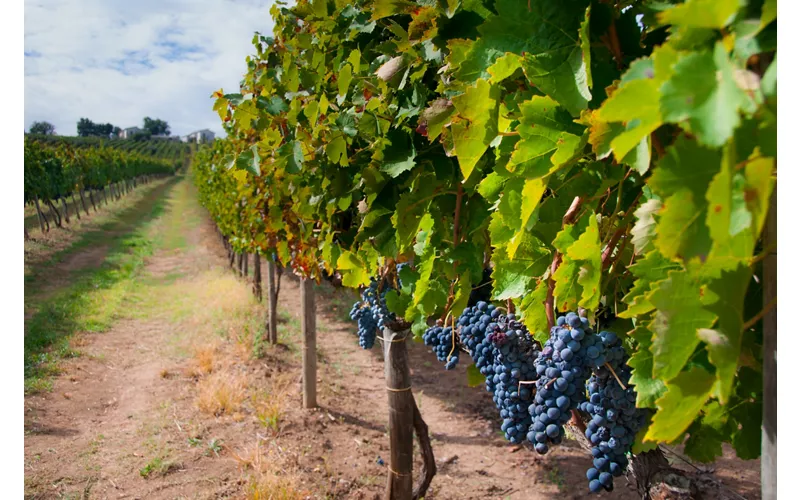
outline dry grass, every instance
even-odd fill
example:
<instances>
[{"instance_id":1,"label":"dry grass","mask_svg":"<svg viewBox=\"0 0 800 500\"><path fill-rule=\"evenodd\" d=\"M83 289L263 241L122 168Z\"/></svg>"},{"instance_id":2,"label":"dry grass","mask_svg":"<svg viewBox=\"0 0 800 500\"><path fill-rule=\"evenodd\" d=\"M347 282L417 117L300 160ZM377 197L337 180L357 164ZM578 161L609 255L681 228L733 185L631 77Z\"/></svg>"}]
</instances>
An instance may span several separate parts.
<instances>
[{"instance_id":1,"label":"dry grass","mask_svg":"<svg viewBox=\"0 0 800 500\"><path fill-rule=\"evenodd\" d=\"M216 355L219 349L219 342L213 342L199 346L195 346L193 356L186 370L188 376L198 378L213 372L214 370Z\"/></svg>"},{"instance_id":2,"label":"dry grass","mask_svg":"<svg viewBox=\"0 0 800 500\"><path fill-rule=\"evenodd\" d=\"M197 386L197 395L196 404L201 411L215 415L228 414L233 414L237 412L246 397L247 382L246 377L240 375L221 373L216 373L208 377L201 379Z\"/></svg>"},{"instance_id":3,"label":"dry grass","mask_svg":"<svg viewBox=\"0 0 800 500\"><path fill-rule=\"evenodd\" d=\"M256 416L261 424L272 431L273 435L277 435L283 415L285 411L291 384L292 384L290 375L285 372L274 377L270 385L269 389L263 392L253 395L252 401Z\"/></svg>"},{"instance_id":4,"label":"dry grass","mask_svg":"<svg viewBox=\"0 0 800 500\"><path fill-rule=\"evenodd\" d=\"M251 471L247 487L246 498L253 500L301 500L309 497L310 493L302 489L296 476L284 470L277 471L281 462L280 457L271 450L266 453L262 452L259 439L254 447L239 453L228 448L228 452L239 464L242 469Z\"/></svg>"}]
</instances>

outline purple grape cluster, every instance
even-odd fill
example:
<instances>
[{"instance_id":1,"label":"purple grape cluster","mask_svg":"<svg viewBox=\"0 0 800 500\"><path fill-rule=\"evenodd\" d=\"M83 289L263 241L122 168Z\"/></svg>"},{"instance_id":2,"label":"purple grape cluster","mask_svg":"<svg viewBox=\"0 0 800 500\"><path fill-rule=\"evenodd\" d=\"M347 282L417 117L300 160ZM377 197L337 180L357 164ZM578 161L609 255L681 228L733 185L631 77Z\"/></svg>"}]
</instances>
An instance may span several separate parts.
<instances>
[{"instance_id":1,"label":"purple grape cluster","mask_svg":"<svg viewBox=\"0 0 800 500\"><path fill-rule=\"evenodd\" d=\"M538 376L534 401L528 408L533 420L526 437L538 453L543 454L548 451L548 444L560 444L565 435L564 426L571 417L571 413L586 397L584 388L586 381L591 376L590 355L599 339L592 330L587 319L572 312L558 318L557 323L551 330L551 335L535 362L535 369Z\"/></svg>"},{"instance_id":2,"label":"purple grape cluster","mask_svg":"<svg viewBox=\"0 0 800 500\"><path fill-rule=\"evenodd\" d=\"M604 353L595 365L594 372L586 385L590 399L581 403L580 409L593 417L587 426L586 436L592 444L593 466L587 472L590 492L613 491L613 478L623 474L628 464L627 454L631 449L636 434L644 425L646 417L644 411L636 408L636 394L634 388L629 385L631 370L627 365L627 355L619 339L614 333L603 331L599 335Z\"/></svg>"}]
</instances>

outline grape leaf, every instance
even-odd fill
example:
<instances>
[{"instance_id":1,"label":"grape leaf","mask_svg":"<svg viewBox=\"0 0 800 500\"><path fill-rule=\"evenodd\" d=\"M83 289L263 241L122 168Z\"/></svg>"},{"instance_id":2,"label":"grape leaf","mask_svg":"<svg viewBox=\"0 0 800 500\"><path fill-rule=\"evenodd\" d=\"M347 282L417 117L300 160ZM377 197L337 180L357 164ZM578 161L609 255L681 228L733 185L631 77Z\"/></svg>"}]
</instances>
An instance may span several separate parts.
<instances>
[{"instance_id":1,"label":"grape leaf","mask_svg":"<svg viewBox=\"0 0 800 500\"><path fill-rule=\"evenodd\" d=\"M659 410L655 415L645 437L646 441L667 442L674 441L682 435L694 420L707 401L714 381L714 376L700 368L694 368L689 371L680 373L677 377L666 385L667 391L656 403Z\"/></svg>"},{"instance_id":2,"label":"grape leaf","mask_svg":"<svg viewBox=\"0 0 800 500\"><path fill-rule=\"evenodd\" d=\"M383 151L383 159L381 165L381 171L388 173L392 178L396 178L401 174L413 168L415 164L416 151L413 142L408 134L400 130L392 130L388 136L391 144L385 147Z\"/></svg>"},{"instance_id":3,"label":"grape leaf","mask_svg":"<svg viewBox=\"0 0 800 500\"><path fill-rule=\"evenodd\" d=\"M339 270L342 271L342 283L346 286L350 287L367 286L370 280L370 275L367 269L360 260L355 253L348 251L344 251L340 255L336 265Z\"/></svg>"},{"instance_id":4,"label":"grape leaf","mask_svg":"<svg viewBox=\"0 0 800 500\"><path fill-rule=\"evenodd\" d=\"M712 427L695 422L688 428L689 437L685 443L684 452L691 458L702 463L708 463L712 462L718 457L722 456L722 444L725 438L723 434Z\"/></svg>"},{"instance_id":5,"label":"grape leaf","mask_svg":"<svg viewBox=\"0 0 800 500\"><path fill-rule=\"evenodd\" d=\"M742 5L740 0L689 0L659 13L658 18L661 23L693 28L721 29L731 24Z\"/></svg>"},{"instance_id":6,"label":"grape leaf","mask_svg":"<svg viewBox=\"0 0 800 500\"><path fill-rule=\"evenodd\" d=\"M699 342L697 331L702 328L711 328L716 316L704 308L701 302L701 285L692 278L687 271L676 270L668 272L668 278L660 282L647 298L657 309L649 327L654 333L652 349L654 360L653 375L664 380L670 380L678 375L694 351Z\"/></svg>"},{"instance_id":7,"label":"grape leaf","mask_svg":"<svg viewBox=\"0 0 800 500\"><path fill-rule=\"evenodd\" d=\"M460 56L464 59L459 62L456 76L459 80L470 82L491 76L487 70L501 57L508 53L519 55L528 54L542 54L564 48L578 48L580 58L580 49L577 35L588 3L581 0L568 0L563 3L555 4L546 0L531 0L530 4L513 0L499 0L494 3L495 14L488 15L482 25L477 28L480 35L475 42L470 45L468 51ZM572 87L578 85L573 79Z\"/></svg>"},{"instance_id":8,"label":"grape leaf","mask_svg":"<svg viewBox=\"0 0 800 500\"><path fill-rule=\"evenodd\" d=\"M652 342L652 333L647 329L640 326L635 329L632 336L637 342L637 349L628 360L628 364L632 370L629 382L634 386L637 398L636 402L636 406L640 408L656 408L656 400L661 397L666 389L664 382L661 379L653 377L653 357L650 349Z\"/></svg>"},{"instance_id":9,"label":"grape leaf","mask_svg":"<svg viewBox=\"0 0 800 500\"><path fill-rule=\"evenodd\" d=\"M432 142L440 135L443 127L455 111L453 104L449 99L436 99L430 103L429 107L422 112L419 120L420 124L425 124L429 141Z\"/></svg>"},{"instance_id":10,"label":"grape leaf","mask_svg":"<svg viewBox=\"0 0 800 500\"><path fill-rule=\"evenodd\" d=\"M687 261L694 257L706 258L710 250L712 242L704 221L705 201L701 198L697 204L690 189L683 189L666 199L660 213L660 221L656 228L657 236L654 245L668 258Z\"/></svg>"},{"instance_id":11,"label":"grape leaf","mask_svg":"<svg viewBox=\"0 0 800 500\"><path fill-rule=\"evenodd\" d=\"M520 125L516 128L522 139L517 143L506 168L510 171L529 178L537 178L547 175L568 161L581 150L584 144L582 140L580 127L573 123L570 115L551 98L540 96L536 96L520 105Z\"/></svg>"},{"instance_id":12,"label":"grape leaf","mask_svg":"<svg viewBox=\"0 0 800 500\"><path fill-rule=\"evenodd\" d=\"M632 287L622 299L629 307L617 315L622 318L634 318L652 311L655 307L648 299L648 294L653 290L657 283L667 278L669 271L679 267L667 259L657 250L652 250L638 260L629 269L633 275L637 278Z\"/></svg>"},{"instance_id":13,"label":"grape leaf","mask_svg":"<svg viewBox=\"0 0 800 500\"><path fill-rule=\"evenodd\" d=\"M556 100L568 110L573 116L578 116L582 110L586 108L592 97L588 84L588 77L587 72L588 62L584 58L582 49L580 45L566 47L536 54L527 53L522 62L523 70L530 81L539 89Z\"/></svg>"},{"instance_id":14,"label":"grape leaf","mask_svg":"<svg viewBox=\"0 0 800 500\"><path fill-rule=\"evenodd\" d=\"M504 300L521 296L524 294L534 277L529 271L531 263L520 260L513 260L508 259L504 248L499 246L494 252L492 256L492 260L494 267L492 271L493 293L493 299L498 300Z\"/></svg>"},{"instance_id":15,"label":"grape leaf","mask_svg":"<svg viewBox=\"0 0 800 500\"><path fill-rule=\"evenodd\" d=\"M742 314L745 295L753 273L746 264L741 264L732 272L723 272L720 278L709 283L707 290L709 304L704 308L717 316L717 322L713 330L700 330L701 339L707 344L706 348L709 353L709 359L716 368L716 374L718 381L718 392L717 396L721 403L726 404L731 394L734 379L739 363L743 325L743 319Z\"/></svg>"},{"instance_id":16,"label":"grape leaf","mask_svg":"<svg viewBox=\"0 0 800 500\"><path fill-rule=\"evenodd\" d=\"M348 166L347 149L347 145L343 135L339 135L332 139L326 146L326 153L328 158L332 163L344 166Z\"/></svg>"},{"instance_id":17,"label":"grape leaf","mask_svg":"<svg viewBox=\"0 0 800 500\"><path fill-rule=\"evenodd\" d=\"M544 304L547 297L547 280L541 280L536 287L534 291L523 296L519 309L523 316L522 321L536 340L543 345L549 337L548 326L548 321Z\"/></svg>"},{"instance_id":18,"label":"grape leaf","mask_svg":"<svg viewBox=\"0 0 800 500\"><path fill-rule=\"evenodd\" d=\"M478 80L474 86L467 88L464 94L454 97L452 101L458 113L458 117L451 124L452 135L455 146L455 153L459 161L460 168L465 179L469 178L480 158L497 135L499 89L491 85L485 80Z\"/></svg>"},{"instance_id":19,"label":"grape leaf","mask_svg":"<svg viewBox=\"0 0 800 500\"><path fill-rule=\"evenodd\" d=\"M582 293L580 298L579 305L589 310L597 309L600 299L600 283L602 275L601 246L597 219L594 214L590 214L588 224L585 230L574 244L570 246L566 253L565 260L580 262L579 271L577 281L582 288Z\"/></svg>"},{"instance_id":20,"label":"grape leaf","mask_svg":"<svg viewBox=\"0 0 800 500\"><path fill-rule=\"evenodd\" d=\"M631 241L637 254L642 254L646 253L653 248L652 242L656 235L656 223L654 215L659 212L662 207L661 201L655 198L649 200L640 206L634 213L637 220L631 231Z\"/></svg>"},{"instance_id":21,"label":"grape leaf","mask_svg":"<svg viewBox=\"0 0 800 500\"><path fill-rule=\"evenodd\" d=\"M665 122L685 124L701 144L714 147L722 146L731 136L740 123L740 110L751 109L751 102L746 93L737 84L734 78L734 69L722 42L718 42L713 51L693 52L680 58L674 66L674 72L661 88L660 108Z\"/></svg>"}]
</instances>

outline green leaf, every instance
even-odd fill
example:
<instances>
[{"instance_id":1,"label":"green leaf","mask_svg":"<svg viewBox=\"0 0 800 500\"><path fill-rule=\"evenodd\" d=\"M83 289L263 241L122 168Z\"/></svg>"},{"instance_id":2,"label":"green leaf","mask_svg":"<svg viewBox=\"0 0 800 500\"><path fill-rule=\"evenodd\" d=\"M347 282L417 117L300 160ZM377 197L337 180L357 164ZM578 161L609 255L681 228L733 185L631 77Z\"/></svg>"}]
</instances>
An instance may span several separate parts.
<instances>
[{"instance_id":1,"label":"green leaf","mask_svg":"<svg viewBox=\"0 0 800 500\"><path fill-rule=\"evenodd\" d=\"M577 281L582 288L582 292L579 305L589 310L597 309L600 299L600 283L602 275L601 246L597 218L590 213L588 225L585 230L574 244L570 246L566 253L565 260L574 261L580 263Z\"/></svg>"},{"instance_id":2,"label":"green leaf","mask_svg":"<svg viewBox=\"0 0 800 500\"><path fill-rule=\"evenodd\" d=\"M580 58L579 40L577 35L587 6L586 1L567 0L558 4L544 0L531 0L530 4L513 0L499 0L494 3L495 14L488 14L485 21L478 29L480 36L471 45L458 66L456 78L462 81L470 82L491 76L488 70L499 59L509 52L521 56L525 54L539 54L546 56L549 51L553 51L578 49ZM577 82L565 82L575 87Z\"/></svg>"},{"instance_id":3,"label":"green leaf","mask_svg":"<svg viewBox=\"0 0 800 500\"><path fill-rule=\"evenodd\" d=\"M739 0L687 0L687 1L659 13L658 18L661 23L693 28L721 29L729 25L734 19L742 5Z\"/></svg>"},{"instance_id":4,"label":"green leaf","mask_svg":"<svg viewBox=\"0 0 800 500\"><path fill-rule=\"evenodd\" d=\"M348 251L344 251L339 257L337 261L337 268L343 272L342 282L344 286L355 288L361 286L367 286L370 281L370 275L365 265L360 260L355 253Z\"/></svg>"},{"instance_id":5,"label":"green leaf","mask_svg":"<svg viewBox=\"0 0 800 500\"><path fill-rule=\"evenodd\" d=\"M637 408L656 408L656 400L661 397L666 389L665 383L661 379L653 377L653 357L650 350L652 343L652 335L650 331L640 326L635 329L632 336L637 343L637 347L627 362L632 371L629 383L634 386L637 398L636 403Z\"/></svg>"},{"instance_id":6,"label":"green leaf","mask_svg":"<svg viewBox=\"0 0 800 500\"><path fill-rule=\"evenodd\" d=\"M709 296L708 303L705 308L717 317L717 322L713 330L703 329L698 332L700 337L706 344L709 355L709 360L716 368L716 374L718 381L718 392L717 396L721 403L727 403L731 393L735 376L738 368L744 320L743 315L745 295L753 273L746 264L740 264L738 268L731 272L723 272L719 279L712 281L708 286L707 292Z\"/></svg>"},{"instance_id":7,"label":"green leaf","mask_svg":"<svg viewBox=\"0 0 800 500\"><path fill-rule=\"evenodd\" d=\"M689 436L685 443L684 452L691 458L702 463L711 463L718 457L722 456L722 444L724 440L724 436L717 430L712 427L695 422L688 430Z\"/></svg>"},{"instance_id":8,"label":"green leaf","mask_svg":"<svg viewBox=\"0 0 800 500\"><path fill-rule=\"evenodd\" d=\"M669 271L679 268L676 264L667 259L658 250L651 250L629 267L632 274L637 278L632 287L623 298L623 302L628 303L628 308L617 315L622 318L635 318L653 310L655 306L648 300L647 296L658 282L666 279Z\"/></svg>"},{"instance_id":9,"label":"green leaf","mask_svg":"<svg viewBox=\"0 0 800 500\"><path fill-rule=\"evenodd\" d=\"M372 14L371 21L374 21L397 14L404 13L416 7L415 3L405 0L374 0L371 4L371 10Z\"/></svg>"},{"instance_id":10,"label":"green leaf","mask_svg":"<svg viewBox=\"0 0 800 500\"><path fill-rule=\"evenodd\" d=\"M497 135L499 92L498 88L489 84L486 80L479 80L475 85L467 88L464 94L454 97L452 100L458 113L458 118L454 120L451 126L456 155L464 178L468 179L474 168L490 144Z\"/></svg>"},{"instance_id":11,"label":"green leaf","mask_svg":"<svg viewBox=\"0 0 800 500\"><path fill-rule=\"evenodd\" d=\"M660 108L665 122L685 124L691 133L695 134L700 144L716 147L722 146L731 136L740 123L740 110L750 108L750 101L747 95L737 84L734 78L734 69L722 42L717 42L714 51L693 52L683 57L675 64L672 76L661 88Z\"/></svg>"},{"instance_id":12,"label":"green leaf","mask_svg":"<svg viewBox=\"0 0 800 500\"><path fill-rule=\"evenodd\" d=\"M343 135L337 136L328 143L326 147L326 153L328 158L332 163L344 166L348 166L348 161L346 149L347 149L347 144Z\"/></svg>"},{"instance_id":13,"label":"green leaf","mask_svg":"<svg viewBox=\"0 0 800 500\"><path fill-rule=\"evenodd\" d=\"M511 172L533 179L545 176L562 166L580 152L585 142L582 141L581 128L572 122L570 115L551 98L540 96L535 96L520 105L521 117L517 130L521 137L506 167Z\"/></svg>"},{"instance_id":14,"label":"green leaf","mask_svg":"<svg viewBox=\"0 0 800 500\"><path fill-rule=\"evenodd\" d=\"M581 51L583 60L585 62L586 80L587 87L591 88L593 85L590 60L591 62L590 17L591 5L585 9L585 17L580 26L579 34Z\"/></svg>"},{"instance_id":15,"label":"green leaf","mask_svg":"<svg viewBox=\"0 0 800 500\"><path fill-rule=\"evenodd\" d=\"M703 147L685 136L680 136L673 145L666 149L665 156L661 159L648 182L651 189L663 199L668 197L685 188L690 189L696 199L704 199L708 188L713 178L720 169L722 158L720 151Z\"/></svg>"},{"instance_id":16,"label":"green leaf","mask_svg":"<svg viewBox=\"0 0 800 500\"><path fill-rule=\"evenodd\" d=\"M469 387L478 387L485 384L485 377L476 366L473 362L467 368L467 379Z\"/></svg>"},{"instance_id":17,"label":"green leaf","mask_svg":"<svg viewBox=\"0 0 800 500\"><path fill-rule=\"evenodd\" d=\"M413 168L415 164L416 151L413 142L408 134L400 130L392 130L388 136L391 144L385 147L383 154L383 160L381 164L381 171L388 173L392 178L396 178L401 174Z\"/></svg>"},{"instance_id":18,"label":"green leaf","mask_svg":"<svg viewBox=\"0 0 800 500\"><path fill-rule=\"evenodd\" d=\"M429 212L426 212L422 217L419 222L416 239L416 242L413 247L416 255L422 256L425 252L430 242L431 232L434 226L434 222L433 218Z\"/></svg>"},{"instance_id":19,"label":"green leaf","mask_svg":"<svg viewBox=\"0 0 800 500\"><path fill-rule=\"evenodd\" d=\"M250 129L252 121L258 119L258 111L255 102L251 100L247 100L238 105L233 112L233 119L237 121L238 125L243 129Z\"/></svg>"},{"instance_id":20,"label":"green leaf","mask_svg":"<svg viewBox=\"0 0 800 500\"><path fill-rule=\"evenodd\" d=\"M637 254L642 254L646 253L653 248L652 242L656 235L656 221L654 215L658 213L662 207L661 201L657 199L650 199L639 207L634 213L637 220L631 231L631 241Z\"/></svg>"},{"instance_id":21,"label":"green leaf","mask_svg":"<svg viewBox=\"0 0 800 500\"><path fill-rule=\"evenodd\" d=\"M427 136L430 142L433 142L441 133L443 126L448 123L449 119L455 111L455 108L450 100L446 99L436 99L430 103L429 107L421 113L419 123L425 123L427 128Z\"/></svg>"},{"instance_id":22,"label":"green leaf","mask_svg":"<svg viewBox=\"0 0 800 500\"><path fill-rule=\"evenodd\" d=\"M522 320L525 325L537 341L543 345L549 339L548 322L544 303L547 297L547 280L541 280L532 293L528 293L524 295L519 308L523 315Z\"/></svg>"},{"instance_id":23,"label":"green leaf","mask_svg":"<svg viewBox=\"0 0 800 500\"><path fill-rule=\"evenodd\" d=\"M496 249L492 257L494 267L492 271L493 291L493 299L498 300L505 300L511 298L522 296L527 289L530 283L534 278L528 271L530 263L518 260L514 261L508 259L504 248L501 247Z\"/></svg>"},{"instance_id":24,"label":"green leaf","mask_svg":"<svg viewBox=\"0 0 800 500\"><path fill-rule=\"evenodd\" d=\"M338 92L339 104L341 104L346 96L352 79L352 68L350 64L344 64L340 70L337 77Z\"/></svg>"},{"instance_id":25,"label":"green leaf","mask_svg":"<svg viewBox=\"0 0 800 500\"><path fill-rule=\"evenodd\" d=\"M396 290L391 290L386 293L385 300L388 310L393 313L398 317L402 318L405 312L411 303L411 296L404 294L402 294Z\"/></svg>"},{"instance_id":26,"label":"green leaf","mask_svg":"<svg viewBox=\"0 0 800 500\"><path fill-rule=\"evenodd\" d=\"M494 203L502 192L506 178L494 172L492 172L484 178L478 186L477 191L490 203Z\"/></svg>"},{"instance_id":27,"label":"green leaf","mask_svg":"<svg viewBox=\"0 0 800 500\"><path fill-rule=\"evenodd\" d=\"M501 82L514 74L517 70L521 68L522 58L516 54L510 53L506 53L506 54L498 58L493 65L486 69L491 76L489 80L492 83L497 83Z\"/></svg>"},{"instance_id":28,"label":"green leaf","mask_svg":"<svg viewBox=\"0 0 800 500\"><path fill-rule=\"evenodd\" d=\"M568 110L574 116L578 116L582 110L586 108L592 96L587 83L589 78L587 73L588 61L584 60L584 55L581 46L571 46L536 54L526 54L522 63L523 70L528 78L537 88L557 101Z\"/></svg>"},{"instance_id":29,"label":"green leaf","mask_svg":"<svg viewBox=\"0 0 800 500\"><path fill-rule=\"evenodd\" d=\"M610 147L619 163L646 138L662 124L662 116L658 101L660 94L659 89L663 81L667 79L671 73L674 62L677 58L677 52L668 45L663 45L654 49L652 57L633 64L623 76L621 86L606 100L593 118L593 136L611 134ZM624 132L617 128L596 130L603 123L623 122ZM592 144L600 142L596 138Z\"/></svg>"},{"instance_id":30,"label":"green leaf","mask_svg":"<svg viewBox=\"0 0 800 500\"><path fill-rule=\"evenodd\" d=\"M674 378L683 368L699 343L698 330L710 328L714 323L715 315L702 306L702 286L691 277L688 272L676 270L668 272L668 278L658 283L657 288L651 292L647 298L657 309L649 328L654 332L652 351L654 359L653 375L666 381Z\"/></svg>"},{"instance_id":31,"label":"green leaf","mask_svg":"<svg viewBox=\"0 0 800 500\"><path fill-rule=\"evenodd\" d=\"M694 257L699 257L703 260L708 254L711 247L711 240L704 219L705 202L701 199L696 201L690 189L684 189L667 198L660 213L660 220L656 229L657 235L655 246L668 258L687 261Z\"/></svg>"},{"instance_id":32,"label":"green leaf","mask_svg":"<svg viewBox=\"0 0 800 500\"><path fill-rule=\"evenodd\" d=\"M711 388L714 382L714 376L700 368L694 368L689 371L680 373L676 378L667 384L667 391L656 403L659 409L655 415L644 440L659 442L671 442L681 437L703 407L708 399Z\"/></svg>"}]
</instances>

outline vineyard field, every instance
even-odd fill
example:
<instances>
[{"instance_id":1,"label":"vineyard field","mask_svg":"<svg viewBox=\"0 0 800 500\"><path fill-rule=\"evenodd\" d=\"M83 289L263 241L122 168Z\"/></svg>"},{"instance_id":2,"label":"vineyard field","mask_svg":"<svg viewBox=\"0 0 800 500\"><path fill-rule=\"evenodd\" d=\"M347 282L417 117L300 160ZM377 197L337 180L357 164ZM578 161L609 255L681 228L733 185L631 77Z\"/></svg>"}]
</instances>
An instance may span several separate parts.
<instances>
[{"instance_id":1,"label":"vineyard field","mask_svg":"<svg viewBox=\"0 0 800 500\"><path fill-rule=\"evenodd\" d=\"M773 500L777 498L778 65L776 0L528 0L300 0L270 4L271 31L246 33L251 46L233 86L208 89L207 118L195 145L166 140L109 140L26 134L24 144L26 282L25 299L26 483L30 496L93 494L101 496L396 500L569 498ZM169 131L168 122L143 109L145 129ZM187 66L213 56L184 48ZM37 122L30 130L55 130L49 122Z\"/></svg>"},{"instance_id":2,"label":"vineyard field","mask_svg":"<svg viewBox=\"0 0 800 500\"><path fill-rule=\"evenodd\" d=\"M263 489L283 487L300 497L371 498L382 491L387 453L381 352L360 349L348 312L354 297L351 292L324 282L317 287L319 344L319 409L312 412L302 409L297 380L300 375L299 281L288 272L282 277L279 301L279 347L258 358L252 355L264 305L251 297L251 282L231 273L224 250L188 178L162 184L116 216L111 225L66 249L58 259L38 263L39 271L26 288L26 301L33 306L28 328L39 328L57 305L69 312L58 320L78 325L67 343L76 353L59 361L59 375L46 375L50 388L31 392L26 399L26 481L28 493L81 494L90 483L92 496L187 497L246 495L255 483ZM511 450L497 430L498 422L488 392L465 385L466 364L445 373L427 346L411 342L409 349L415 393L430 428L440 468L428 497L438 499L506 499L591 498L584 485L584 473L590 461L576 445L567 445L541 458L522 449ZM758 461L740 461L728 447L711 477L749 499L759 498ZM243 392L223 411L209 390ZM619 487L612 498L637 499L634 488ZM136 270L113 278L105 273L122 265ZM238 460L254 460L258 449L264 462L243 469ZM145 478L139 472L151 464L161 465ZM692 469L672 456L676 468ZM114 242L139 241L136 248Z\"/></svg>"}]
</instances>

